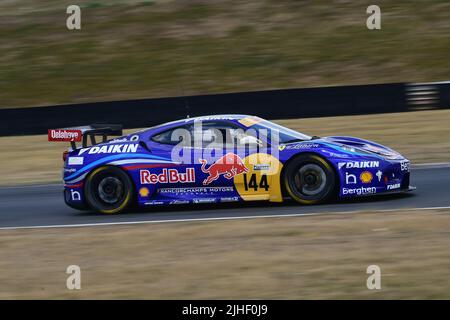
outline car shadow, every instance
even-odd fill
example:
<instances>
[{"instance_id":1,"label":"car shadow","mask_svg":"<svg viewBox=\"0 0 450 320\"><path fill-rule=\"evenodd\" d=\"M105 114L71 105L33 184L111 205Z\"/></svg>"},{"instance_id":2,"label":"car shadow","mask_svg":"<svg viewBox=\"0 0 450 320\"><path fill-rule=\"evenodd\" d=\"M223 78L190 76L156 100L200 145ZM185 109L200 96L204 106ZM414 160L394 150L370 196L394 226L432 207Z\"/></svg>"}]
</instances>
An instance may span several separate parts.
<instances>
[{"instance_id":1,"label":"car shadow","mask_svg":"<svg viewBox=\"0 0 450 320\"><path fill-rule=\"evenodd\" d=\"M175 212L179 213L186 212L194 212L199 213L212 210L232 210L256 208L272 208L295 207L301 207L302 205L291 199L286 199L281 203L263 201L243 202L216 203L206 204L163 205L161 205L142 207L133 207L126 211L120 214L120 216L130 216L136 214L143 214ZM397 201L397 200L411 198L417 196L413 193L400 193L396 194L392 194L371 196L366 196L358 198L342 199L337 199L321 204L314 205L308 207L315 207L319 208L334 205L338 206L343 205L363 203L373 203ZM93 211L83 211L78 214L80 216L104 216L106 215Z\"/></svg>"}]
</instances>

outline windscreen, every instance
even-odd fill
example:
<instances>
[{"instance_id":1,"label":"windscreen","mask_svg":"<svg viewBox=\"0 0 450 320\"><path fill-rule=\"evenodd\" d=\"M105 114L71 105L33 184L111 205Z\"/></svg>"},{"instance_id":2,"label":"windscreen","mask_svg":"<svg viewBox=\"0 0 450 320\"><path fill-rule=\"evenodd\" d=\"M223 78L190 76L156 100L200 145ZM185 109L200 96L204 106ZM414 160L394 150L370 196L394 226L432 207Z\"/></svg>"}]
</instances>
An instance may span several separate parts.
<instances>
[{"instance_id":1,"label":"windscreen","mask_svg":"<svg viewBox=\"0 0 450 320\"><path fill-rule=\"evenodd\" d=\"M252 128L258 131L262 129L265 129L269 131L269 134L273 134L277 132L279 136L279 143L284 143L298 141L304 141L311 140L311 137L299 132L285 127L277 124L273 122L257 117L252 117L252 123L251 128Z\"/></svg>"}]
</instances>

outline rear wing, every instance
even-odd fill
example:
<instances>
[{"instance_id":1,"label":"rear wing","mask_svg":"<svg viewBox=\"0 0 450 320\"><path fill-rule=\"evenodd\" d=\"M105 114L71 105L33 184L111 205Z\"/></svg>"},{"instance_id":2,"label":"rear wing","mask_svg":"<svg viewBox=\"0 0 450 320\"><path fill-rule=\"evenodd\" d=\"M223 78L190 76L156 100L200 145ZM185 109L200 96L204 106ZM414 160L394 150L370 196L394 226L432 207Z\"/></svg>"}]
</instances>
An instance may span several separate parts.
<instances>
[{"instance_id":1,"label":"rear wing","mask_svg":"<svg viewBox=\"0 0 450 320\"><path fill-rule=\"evenodd\" d=\"M123 136L122 125L116 124L91 124L93 125L86 126L74 127L62 129L48 129L48 141L57 142L65 141L66 142L70 142L72 150L78 149L76 142L81 142L81 147L84 148L88 147L88 138L92 146L101 143L108 141L108 136ZM101 141L98 143L96 137L101 137Z\"/></svg>"}]
</instances>

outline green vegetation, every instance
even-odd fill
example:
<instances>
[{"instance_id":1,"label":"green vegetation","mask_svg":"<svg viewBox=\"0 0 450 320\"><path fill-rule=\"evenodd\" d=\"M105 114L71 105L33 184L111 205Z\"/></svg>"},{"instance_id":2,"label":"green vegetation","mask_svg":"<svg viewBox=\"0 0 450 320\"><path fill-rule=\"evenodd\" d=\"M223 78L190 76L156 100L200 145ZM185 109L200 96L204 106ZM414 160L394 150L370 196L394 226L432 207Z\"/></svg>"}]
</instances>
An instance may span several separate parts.
<instances>
[{"instance_id":1,"label":"green vegetation","mask_svg":"<svg viewBox=\"0 0 450 320\"><path fill-rule=\"evenodd\" d=\"M142 1L124 0L76 1L82 9L82 31L68 31L65 25L66 7L74 1L60 0L5 0L0 2L0 107L30 106L94 101L279 88L410 81L434 81L448 79L450 74L449 2L443 1L378 1L382 11L382 31L369 31L366 27L368 1L219 0L212 1L200 0L185 1L163 0Z\"/></svg>"}]
</instances>

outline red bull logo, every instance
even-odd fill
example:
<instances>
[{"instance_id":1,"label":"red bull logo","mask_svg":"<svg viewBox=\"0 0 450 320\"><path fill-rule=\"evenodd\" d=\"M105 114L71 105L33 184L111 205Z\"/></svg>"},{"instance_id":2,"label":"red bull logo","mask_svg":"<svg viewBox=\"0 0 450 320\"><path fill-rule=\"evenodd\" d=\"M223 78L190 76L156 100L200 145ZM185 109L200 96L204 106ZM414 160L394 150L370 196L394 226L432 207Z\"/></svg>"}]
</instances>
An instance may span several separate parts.
<instances>
[{"instance_id":1,"label":"red bull logo","mask_svg":"<svg viewBox=\"0 0 450 320\"><path fill-rule=\"evenodd\" d=\"M247 168L244 164L242 159L237 155L233 153L228 153L222 157L215 162L206 169L207 162L204 158L199 160L202 164L201 171L210 175L203 181L203 185L207 185L216 180L222 175L227 179L231 179L235 176L242 173L248 172Z\"/></svg>"},{"instance_id":2,"label":"red bull logo","mask_svg":"<svg viewBox=\"0 0 450 320\"><path fill-rule=\"evenodd\" d=\"M164 168L160 174L151 173L149 170L140 170L140 180L141 184L145 184L168 183L195 183L195 168L186 168L186 172L179 172L178 169L168 169Z\"/></svg>"}]
</instances>

